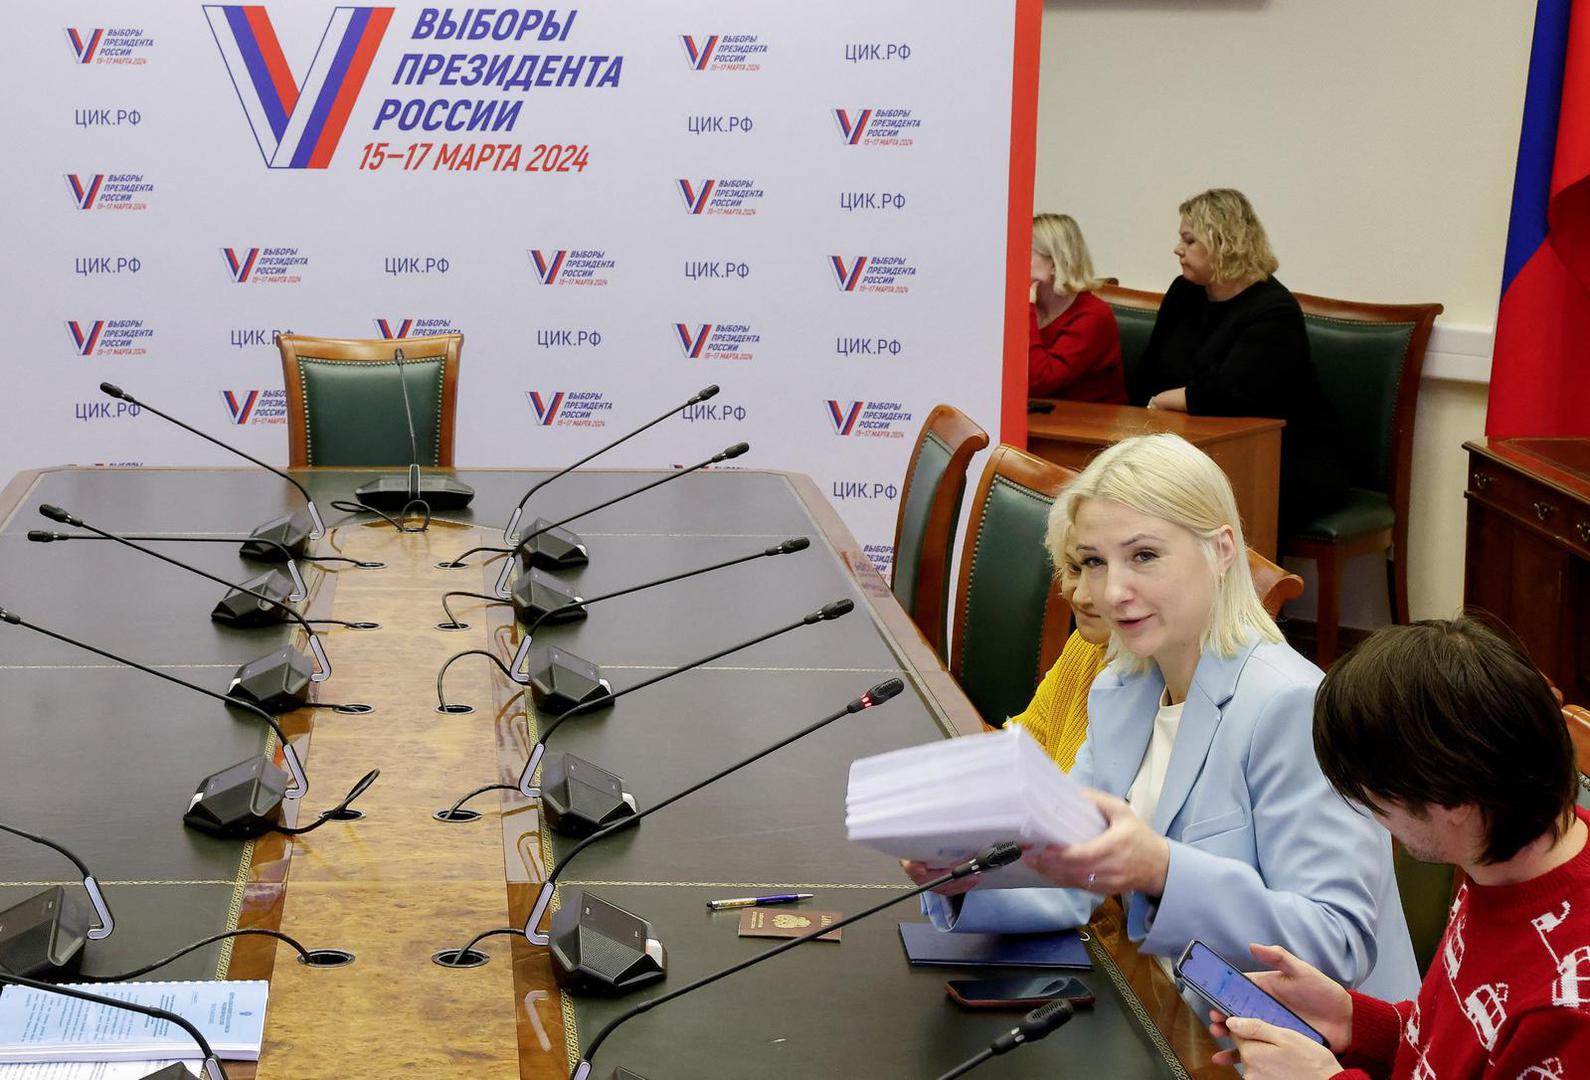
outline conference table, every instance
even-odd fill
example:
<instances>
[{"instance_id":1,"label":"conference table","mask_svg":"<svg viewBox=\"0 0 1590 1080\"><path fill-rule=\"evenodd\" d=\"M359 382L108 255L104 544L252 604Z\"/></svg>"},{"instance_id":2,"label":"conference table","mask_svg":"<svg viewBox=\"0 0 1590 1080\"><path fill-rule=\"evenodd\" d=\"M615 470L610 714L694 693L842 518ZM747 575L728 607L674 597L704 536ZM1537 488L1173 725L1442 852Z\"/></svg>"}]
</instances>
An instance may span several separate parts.
<instances>
[{"instance_id":1,"label":"conference table","mask_svg":"<svg viewBox=\"0 0 1590 1080\"><path fill-rule=\"evenodd\" d=\"M1209 455L1229 477L1243 522L1246 544L1270 560L1276 561L1280 475L1281 434L1286 422L1272 418L1197 416L1174 410L1051 399L1035 399L1052 408L1028 414L1028 449L1036 456L1079 470L1099 451L1128 436L1156 432L1170 432L1180 435Z\"/></svg>"},{"instance_id":2,"label":"conference table","mask_svg":"<svg viewBox=\"0 0 1590 1080\"><path fill-rule=\"evenodd\" d=\"M9 706L0 777L0 820L64 842L96 873L119 920L115 934L86 948L85 974L117 973L230 927L275 927L310 946L350 949L358 959L343 968L306 967L273 940L243 936L203 948L145 977L161 979L270 979L270 1006L261 1061L228 1064L232 1077L564 1077L595 1029L633 1003L776 945L737 935L739 912L709 912L705 900L790 889L817 895L787 910L852 913L909 887L892 858L845 840L847 767L855 758L980 730L979 718L813 482L801 475L746 469L697 472L572 523L590 551L589 565L558 573L588 598L809 535L812 548L589 606L585 620L541 627L536 636L598 664L616 691L784 625L841 597L857 604L847 617L804 627L624 696L559 728L547 750L572 752L622 776L642 809L797 730L895 675L907 686L892 702L840 720L582 852L560 876L557 904L588 891L649 919L668 951L667 978L622 998L572 996L556 987L547 951L516 935L487 938L485 967L443 969L430 956L493 927L520 927L553 859L569 845L514 788L476 798L477 822L439 823L431 815L482 784L514 785L543 714L483 656L461 659L447 673L446 698L475 707L469 714L438 713L435 675L450 654L475 648L511 658L521 632L510 606L461 595L452 601L463 630L442 630L444 591L490 593L501 563L476 553L458 570L437 565L478 544L501 544L501 521L539 472L459 470L478 492L469 509L437 515L422 533L334 510L313 554L383 562L381 569L307 562L307 618L378 622L378 630L322 627L333 670L306 707L280 717L312 780L288 823L312 823L372 767L382 774L355 805L363 816L293 838L224 841L186 828L180 819L200 778L239 759L276 750L268 731L251 715L16 626L0 625L0 690ZM1021 973L909 966L895 924L922 918L913 899L845 929L840 943L814 942L625 1023L600 1049L593 1077L624 1067L649 1079L730 1077L935 1077L987 1047L1021 1013L961 1010L944 995L944 979ZM238 665L295 639L286 625L244 631L209 619L223 588L109 542L28 543L40 503L56 503L98 527L118 532L230 536L299 507L293 489L258 469L57 469L21 473L0 494L0 606L56 631L221 691ZM977 1076L1231 1077L1208 1060L1213 1044L1158 963L1136 953L1111 902L1086 932L1094 970L1079 973L1098 1001L1044 1041L979 1066ZM593 469L559 481L533 496L527 516L557 520L638 486L657 474ZM71 866L53 852L0 834L0 910L70 875ZM152 545L231 581L262 572L229 544ZM299 470L322 509L370 477L370 470ZM373 706L360 716L324 707L352 702Z\"/></svg>"}]
</instances>

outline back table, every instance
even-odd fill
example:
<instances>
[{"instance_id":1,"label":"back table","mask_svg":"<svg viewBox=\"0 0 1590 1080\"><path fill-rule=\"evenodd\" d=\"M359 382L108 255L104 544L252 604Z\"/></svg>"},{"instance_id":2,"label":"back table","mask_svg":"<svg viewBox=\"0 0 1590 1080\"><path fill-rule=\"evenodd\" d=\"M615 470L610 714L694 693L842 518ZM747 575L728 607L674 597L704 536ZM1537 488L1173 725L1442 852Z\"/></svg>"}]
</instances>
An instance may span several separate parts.
<instances>
[{"instance_id":1,"label":"back table","mask_svg":"<svg viewBox=\"0 0 1590 1080\"><path fill-rule=\"evenodd\" d=\"M801 629L646 689L563 725L550 743L622 775L642 808L828 713L894 674L908 689L888 705L842 720L580 854L559 880L560 898L587 888L649 919L668 949L668 979L616 1001L561 995L545 952L520 938L488 938L491 964L475 970L442 970L428 958L492 926L519 925L561 845L515 790L479 797L480 822L441 825L430 814L481 784L515 781L528 749L527 697L480 656L460 660L447 675L448 698L477 706L468 716L435 712L435 672L452 652L489 647L506 661L519 640L511 608L460 597L453 608L468 630L441 632L443 591L490 592L498 563L443 570L435 564L479 543L501 543L500 524L536 472L461 472L479 492L472 506L411 535L365 518L335 526L315 551L385 561L380 571L323 563L310 570L309 617L379 621L379 631L326 630L333 671L315 699L374 705L367 716L303 709L281 718L313 781L296 819L310 822L373 766L382 776L357 804L367 816L295 839L224 842L185 829L181 813L201 777L268 747L268 733L244 713L16 627L0 627L0 696L9 705L0 774L0 820L65 842L98 874L120 922L113 938L88 945L85 973L113 973L165 954L203 935L239 925L277 927L314 946L350 948L359 959L342 970L309 970L262 938L207 947L149 978L270 978L271 1006L262 1061L228 1066L233 1077L562 1077L596 1028L628 1004L776 945L736 936L739 912L709 913L706 899L784 889L818 893L800 908L851 913L907 886L893 860L845 841L844 798L849 762L860 756L981 729L979 720L826 501L804 475L731 470L691 475L572 524L589 545L591 565L561 574L588 597L810 535L813 548L592 606L585 621L542 629L537 636L600 664L616 690L769 630L845 596L858 604L849 617ZM846 930L840 944L816 942L629 1022L601 1047L595 1076L622 1065L652 1080L804 1076L935 1077L1006 1031L1019 1013L965 1013L941 989L954 970L909 968L894 924L921 918L910 901ZM236 631L208 619L221 587L109 543L29 544L38 503L55 502L98 527L121 532L235 534L296 507L292 489L258 470L64 469L19 474L0 497L0 605L43 625L223 692L235 667L293 638L285 628ZM1096 968L1083 976L1099 1002L1042 1043L981 1066L977 1076L1220 1077L1207 1036L1156 965L1136 955L1109 904L1089 935ZM526 510L554 521L638 485L655 474L589 471L539 491ZM0 908L66 876L70 865L48 850L0 835ZM163 550L235 581L262 571L226 545L167 545ZM299 471L322 508L370 477L365 471Z\"/></svg>"}]
</instances>

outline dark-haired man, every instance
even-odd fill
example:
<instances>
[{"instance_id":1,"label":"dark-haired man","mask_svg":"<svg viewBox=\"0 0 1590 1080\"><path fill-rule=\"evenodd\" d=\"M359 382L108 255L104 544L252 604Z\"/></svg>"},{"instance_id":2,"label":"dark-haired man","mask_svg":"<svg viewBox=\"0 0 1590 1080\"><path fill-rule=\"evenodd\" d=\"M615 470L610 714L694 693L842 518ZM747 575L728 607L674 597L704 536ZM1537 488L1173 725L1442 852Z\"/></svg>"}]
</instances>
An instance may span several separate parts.
<instances>
[{"instance_id":1,"label":"dark-haired man","mask_svg":"<svg viewBox=\"0 0 1590 1080\"><path fill-rule=\"evenodd\" d=\"M1577 777L1572 744L1547 684L1522 652L1475 620L1432 620L1379 631L1340 662L1321 683L1315 706L1314 743L1325 776L1340 795L1368 808L1417 859L1458 864L1468 879L1459 891L1444 938L1416 1000L1394 1004L1350 992L1277 946L1254 945L1254 957L1276 970L1255 976L1262 986L1325 1036L1330 1048L1258 1020L1214 1016L1213 1032L1237 1043L1216 1060L1244 1062L1247 1080L1362 1080L1365 1076L1398 1080L1562 1080L1590 1076L1590 817L1575 808Z\"/></svg>"}]
</instances>

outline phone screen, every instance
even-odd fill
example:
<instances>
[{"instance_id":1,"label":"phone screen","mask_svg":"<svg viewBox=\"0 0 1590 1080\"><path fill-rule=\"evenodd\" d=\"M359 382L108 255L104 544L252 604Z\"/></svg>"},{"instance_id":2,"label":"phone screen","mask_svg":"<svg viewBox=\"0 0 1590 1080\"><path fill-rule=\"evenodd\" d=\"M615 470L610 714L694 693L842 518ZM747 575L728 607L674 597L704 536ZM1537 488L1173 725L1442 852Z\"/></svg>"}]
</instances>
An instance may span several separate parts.
<instances>
[{"instance_id":1,"label":"phone screen","mask_svg":"<svg viewBox=\"0 0 1590 1080\"><path fill-rule=\"evenodd\" d=\"M1178 974L1223 1012L1230 1016L1254 1018L1300 1033L1324 1046L1326 1041L1321 1035L1225 960L1201 942L1195 941L1190 944L1177 965Z\"/></svg>"},{"instance_id":2,"label":"phone screen","mask_svg":"<svg viewBox=\"0 0 1590 1080\"><path fill-rule=\"evenodd\" d=\"M951 980L949 985L954 987L957 995L965 1000L986 1001L1028 1001L1061 997L1091 996L1091 992L1079 980L1069 976L1029 976L986 980Z\"/></svg>"}]
</instances>

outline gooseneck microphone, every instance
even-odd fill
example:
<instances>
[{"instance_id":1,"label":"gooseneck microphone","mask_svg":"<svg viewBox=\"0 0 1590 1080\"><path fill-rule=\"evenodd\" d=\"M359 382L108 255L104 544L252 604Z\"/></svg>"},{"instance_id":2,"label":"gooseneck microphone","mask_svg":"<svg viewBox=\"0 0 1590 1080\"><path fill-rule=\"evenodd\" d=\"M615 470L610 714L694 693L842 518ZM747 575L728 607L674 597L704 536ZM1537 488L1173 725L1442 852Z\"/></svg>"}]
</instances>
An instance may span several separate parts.
<instances>
[{"instance_id":1,"label":"gooseneck microphone","mask_svg":"<svg viewBox=\"0 0 1590 1080\"><path fill-rule=\"evenodd\" d=\"M443 679L448 669L456 660L472 655L486 656L515 684L531 686L537 704L550 709L561 710L583 703L592 695L607 696L611 689L594 665L562 650L553 655L546 649L538 661L530 662L534 634L545 621L583 616L588 605L628 595L758 559L800 552L811 546L808 537L794 537L759 551L589 598L578 599L553 607L543 608L533 615L512 660L506 666L492 651L476 649L466 650L451 657L444 663L437 676L437 694L440 712L453 712L443 693ZM458 625L444 598L443 608L453 625Z\"/></svg>"},{"instance_id":2,"label":"gooseneck microphone","mask_svg":"<svg viewBox=\"0 0 1590 1080\"><path fill-rule=\"evenodd\" d=\"M80 875L89 904L85 906L79 893L58 884L0 912L0 967L29 976L58 972L73 973L79 969L86 941L107 939L114 931L115 921L97 880L82 859L60 844L48 838L0 823L1 831L55 850L73 863Z\"/></svg>"},{"instance_id":3,"label":"gooseneck microphone","mask_svg":"<svg viewBox=\"0 0 1590 1080\"><path fill-rule=\"evenodd\" d=\"M853 610L855 602L846 598L831 603L795 621L745 641L647 679L605 697L577 705L553 718L541 732L530 753L519 780L519 792L527 798L539 798L540 790L533 784L533 776L543 756L546 743L552 733L571 716L611 702L620 697L805 626L837 619Z\"/></svg>"},{"instance_id":4,"label":"gooseneck microphone","mask_svg":"<svg viewBox=\"0 0 1590 1080\"><path fill-rule=\"evenodd\" d=\"M331 667L322 642L306 618L286 603L287 592L274 572L239 585L118 535L88 524L57 505L42 504L38 511L46 518L87 531L232 589L210 614L214 620L241 627L263 625L267 622L293 620L303 629L313 661L289 645L246 663L237 670L229 686L228 695L240 701L284 712L306 703L310 684L323 682L331 676ZM27 539L36 542L54 542L64 534L31 529Z\"/></svg>"},{"instance_id":5,"label":"gooseneck microphone","mask_svg":"<svg viewBox=\"0 0 1590 1080\"><path fill-rule=\"evenodd\" d=\"M311 647L324 670L327 663L313 631L301 615L286 603L290 590L282 589L274 571L243 584L236 583L142 545L121 534L113 533L86 522L63 508L52 504L40 504L37 512L48 519L87 531L226 587L255 601L253 605L229 603L230 597L222 601L212 613L213 620L239 626L253 626L291 620L299 623L311 640ZM31 529L27 538L34 542L54 542L61 534ZM327 670L317 682L330 675Z\"/></svg>"},{"instance_id":6,"label":"gooseneck microphone","mask_svg":"<svg viewBox=\"0 0 1590 1080\"><path fill-rule=\"evenodd\" d=\"M308 780L298 756L278 722L259 706L216 692L164 672L27 621L11 611L0 606L0 621L17 625L126 666L256 714L277 736L287 768L285 772L264 755L252 757L205 778L188 801L184 821L187 826L225 838L250 838L281 827L282 801L300 799L308 790ZM364 776L338 808L324 813L314 825L297 830L302 832L332 819L374 780L374 773Z\"/></svg>"},{"instance_id":7,"label":"gooseneck microphone","mask_svg":"<svg viewBox=\"0 0 1590 1080\"><path fill-rule=\"evenodd\" d=\"M555 522L540 527L528 533L520 540L504 563L495 591L500 598L509 599L508 582L517 557L528 550L528 545L538 537L573 521L714 464L741 456L749 451L749 443L741 442L731 446L701 462L683 469L673 471L658 479Z\"/></svg>"},{"instance_id":8,"label":"gooseneck microphone","mask_svg":"<svg viewBox=\"0 0 1590 1080\"><path fill-rule=\"evenodd\" d=\"M411 461L408 474L409 482L408 494L410 503L423 502L420 493L420 467L411 401L407 389L402 348L394 348L394 361L399 369L399 380L404 406L405 418L411 446Z\"/></svg>"},{"instance_id":9,"label":"gooseneck microphone","mask_svg":"<svg viewBox=\"0 0 1590 1080\"><path fill-rule=\"evenodd\" d=\"M201 543L237 544L246 542L237 537L148 534L119 534L122 540L146 542ZM307 588L299 568L290 551L285 545L269 540L260 540L256 542L271 547L280 553L293 585L293 591L285 598L289 602L300 602L307 598ZM28 530L27 539L34 542L55 542L75 540L105 540L114 538L98 533L92 535L74 534L42 530Z\"/></svg>"},{"instance_id":10,"label":"gooseneck microphone","mask_svg":"<svg viewBox=\"0 0 1590 1080\"><path fill-rule=\"evenodd\" d=\"M1073 1004L1064 998L1045 1003L1027 1014L1017 1026L994 1040L988 1048L942 1075L938 1080L954 1080L994 1057L1041 1039L1070 1020L1075 1012Z\"/></svg>"},{"instance_id":11,"label":"gooseneck microphone","mask_svg":"<svg viewBox=\"0 0 1590 1080\"><path fill-rule=\"evenodd\" d=\"M670 409L659 416L533 485L527 490L516 505L503 532L504 542L513 545L520 541L520 536L515 532L527 501L538 490L647 430L678 412L716 396L720 388L714 383L702 389L682 404Z\"/></svg>"},{"instance_id":12,"label":"gooseneck microphone","mask_svg":"<svg viewBox=\"0 0 1590 1080\"><path fill-rule=\"evenodd\" d=\"M596 1051L615 1029L631 1019L661 1005L777 956L807 942L855 923L896 904L953 881L1007 865L1020 857L1021 849L1018 843L1006 841L994 845L935 879L890 897L860 912L781 943L756 955L656 997L643 1000L612 1019L598 1031L571 1072L570 1080L589 1080ZM644 1080L640 1075L631 1073L635 1080Z\"/></svg>"},{"instance_id":13,"label":"gooseneck microphone","mask_svg":"<svg viewBox=\"0 0 1590 1080\"><path fill-rule=\"evenodd\" d=\"M202 1066L206 1080L228 1080L228 1076L210 1045L197 1027L176 1013L164 1009L118 1000L72 987L56 985L20 975L0 967L0 984L7 983L92 1003L113 1009L127 1011L174 1024L183 1029L199 1047L203 1055ZM182 1076L188 1075L184 1067Z\"/></svg>"},{"instance_id":14,"label":"gooseneck microphone","mask_svg":"<svg viewBox=\"0 0 1590 1080\"><path fill-rule=\"evenodd\" d=\"M646 817L844 717L883 704L903 691L904 681L894 677L876 685L840 709L637 813L619 778L572 755L566 755L566 781L544 784L543 809L550 820L578 817L587 835L559 858L541 885L521 933L532 945L553 945L554 975L567 989L622 992L662 977L664 948L636 950L634 941L652 941L649 924L633 914L599 900L610 917L594 923L580 916L586 903L565 903L547 934L538 930L562 870L584 849L613 834L633 827ZM445 951L432 959L443 966L457 966L461 959L475 959L475 945L486 937L513 932L512 928L479 934L462 949ZM618 925L610 913L622 912L632 923L634 931ZM554 811L554 788L566 797ZM655 967L646 962L654 951ZM604 825L616 815L627 815ZM622 958L626 949L633 957Z\"/></svg>"},{"instance_id":15,"label":"gooseneck microphone","mask_svg":"<svg viewBox=\"0 0 1590 1080\"><path fill-rule=\"evenodd\" d=\"M473 821L479 818L478 812L461 810L466 802L489 791L518 789L526 798L540 798L541 791L533 782L533 777L544 753L546 742L552 732L568 718L601 705L606 705L620 697L647 687L806 625L839 618L853 609L854 601L842 598L797 621L738 644L671 669L617 692L587 700L557 715L540 732L516 785L491 784L467 793L450 807L432 814L436 820L446 823Z\"/></svg>"},{"instance_id":16,"label":"gooseneck microphone","mask_svg":"<svg viewBox=\"0 0 1590 1080\"><path fill-rule=\"evenodd\" d=\"M145 410L242 458L272 473L294 486L305 499L308 522L304 521L299 513L271 520L257 527L251 534L254 541L273 540L300 556L307 552L309 541L318 539L325 533L325 527L314 501L305 487L290 475L134 397L114 384L102 381L99 389L107 395ZM243 555L264 560L273 548L244 544Z\"/></svg>"},{"instance_id":17,"label":"gooseneck microphone","mask_svg":"<svg viewBox=\"0 0 1590 1080\"><path fill-rule=\"evenodd\" d=\"M360 503L373 508L398 511L402 515L415 506L421 507L428 525L431 509L455 509L468 505L475 493L472 487L448 476L422 476L410 397L407 387L405 359L401 348L395 348L393 358L397 367L405 418L411 446L411 460L406 475L399 477L380 477L357 488L354 493Z\"/></svg>"}]
</instances>

